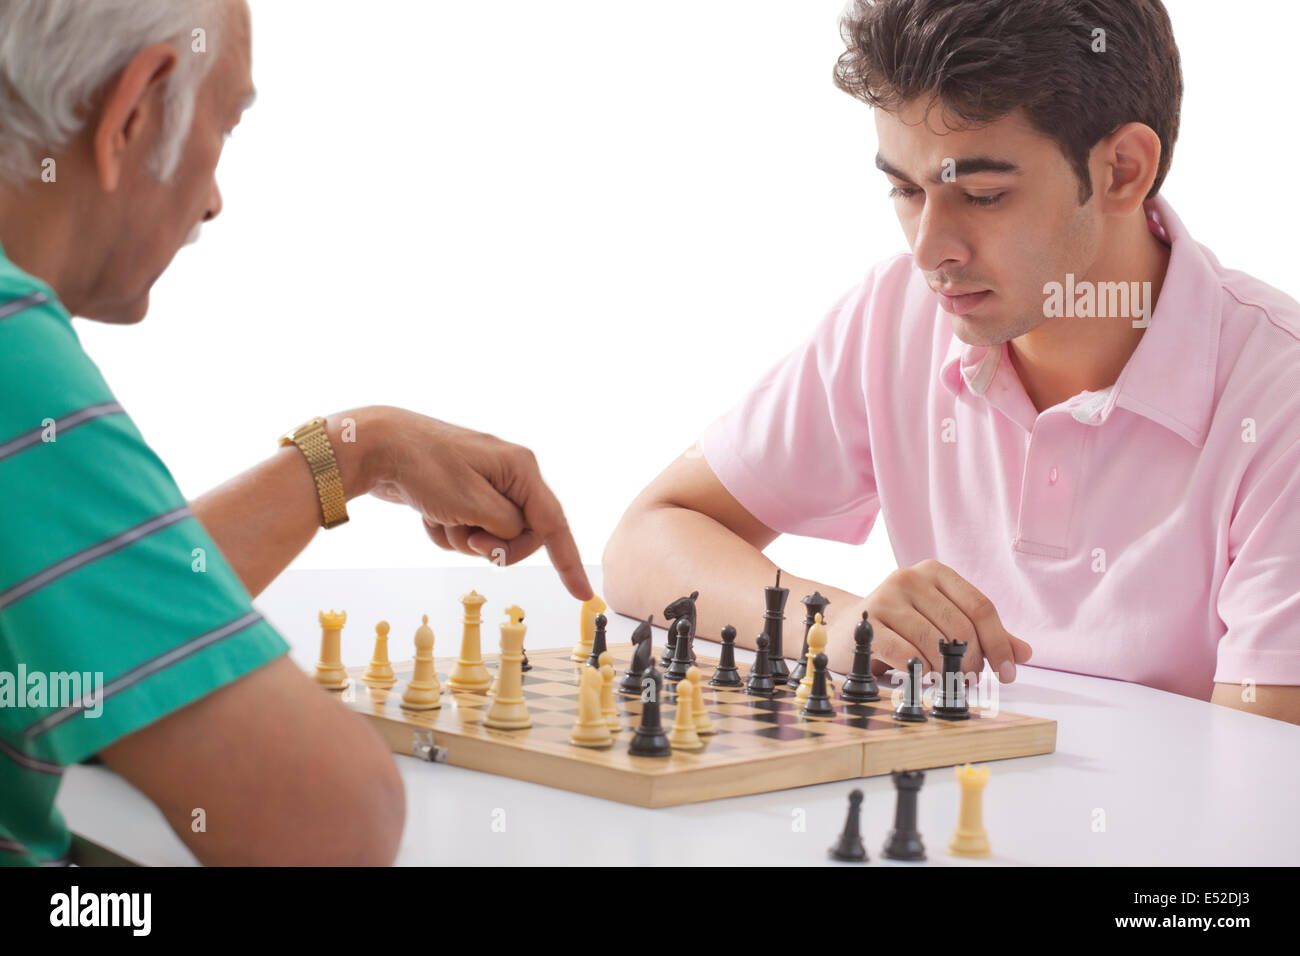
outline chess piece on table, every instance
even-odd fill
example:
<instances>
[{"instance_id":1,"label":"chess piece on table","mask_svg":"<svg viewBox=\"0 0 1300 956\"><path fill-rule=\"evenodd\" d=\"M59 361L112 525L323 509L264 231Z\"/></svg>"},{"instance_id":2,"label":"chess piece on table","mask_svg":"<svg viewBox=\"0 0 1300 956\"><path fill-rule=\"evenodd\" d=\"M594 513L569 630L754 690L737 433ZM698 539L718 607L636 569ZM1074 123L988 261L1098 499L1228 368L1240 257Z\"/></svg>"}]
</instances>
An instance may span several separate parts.
<instances>
[{"instance_id":1,"label":"chess piece on table","mask_svg":"<svg viewBox=\"0 0 1300 956\"><path fill-rule=\"evenodd\" d=\"M491 678L482 658L481 645L481 608L487 599L474 591L460 598L464 611L462 640L460 654L447 681L447 689L455 691L483 692L490 688Z\"/></svg>"},{"instance_id":2,"label":"chess piece on table","mask_svg":"<svg viewBox=\"0 0 1300 956\"><path fill-rule=\"evenodd\" d=\"M695 726L696 733L701 736L706 736L716 734L716 729L709 714L705 703L701 673L698 666L692 665L688 671L687 678L693 687L692 706L692 715ZM681 692L679 687L679 698Z\"/></svg>"},{"instance_id":3,"label":"chess piece on table","mask_svg":"<svg viewBox=\"0 0 1300 956\"><path fill-rule=\"evenodd\" d=\"M789 589L780 586L781 570L777 569L775 586L765 587L764 633L768 638L768 652L770 665L775 683L784 683L789 677L790 671L784 658L783 639L784 610L789 596Z\"/></svg>"},{"instance_id":4,"label":"chess piece on table","mask_svg":"<svg viewBox=\"0 0 1300 956\"><path fill-rule=\"evenodd\" d=\"M772 696L775 690L775 682L770 670L768 655L768 641L766 635L760 634L756 640L756 654L746 684L746 693L757 696Z\"/></svg>"},{"instance_id":5,"label":"chess piece on table","mask_svg":"<svg viewBox=\"0 0 1300 956\"><path fill-rule=\"evenodd\" d=\"M647 620L638 624L631 637L631 641L634 646L633 656L618 688L619 693L631 696L642 695L643 678L650 667L653 655L652 638L652 630L653 614Z\"/></svg>"},{"instance_id":6,"label":"chess piece on table","mask_svg":"<svg viewBox=\"0 0 1300 956\"><path fill-rule=\"evenodd\" d=\"M923 664L920 658L914 657L908 660L908 670L903 699L893 715L894 720L906 722L922 722L928 719L922 703L922 670Z\"/></svg>"},{"instance_id":7,"label":"chess piece on table","mask_svg":"<svg viewBox=\"0 0 1300 956\"><path fill-rule=\"evenodd\" d=\"M570 742L577 746L598 749L608 748L613 744L613 738L604 717L601 712L600 695L602 676L598 670L584 666L581 670L579 680L578 715L570 737Z\"/></svg>"},{"instance_id":8,"label":"chess piece on table","mask_svg":"<svg viewBox=\"0 0 1300 956\"><path fill-rule=\"evenodd\" d=\"M601 692L601 708L602 714L612 734L621 733L622 727L614 694L614 682L615 670L612 664L612 654L606 650L601 653L599 661L599 670L602 679Z\"/></svg>"},{"instance_id":9,"label":"chess piece on table","mask_svg":"<svg viewBox=\"0 0 1300 956\"><path fill-rule=\"evenodd\" d=\"M917 861L925 859L924 845L917 829L917 797L924 780L924 772L917 771L895 771L892 775L897 797L894 826L887 836L882 855L890 859L905 861Z\"/></svg>"},{"instance_id":10,"label":"chess piece on table","mask_svg":"<svg viewBox=\"0 0 1300 956\"><path fill-rule=\"evenodd\" d=\"M792 689L797 688L806 674L808 657L808 645L807 640L809 631L816 622L816 616L820 613L824 624L826 620L825 609L831 602L814 590L814 593L805 597L802 602L806 608L806 617L804 623L804 638L800 656L787 681L787 686Z\"/></svg>"},{"instance_id":11,"label":"chess piece on table","mask_svg":"<svg viewBox=\"0 0 1300 956\"><path fill-rule=\"evenodd\" d=\"M824 654L828 639L828 634L819 614L808 634L808 656L809 666L805 669L805 674L796 691L796 698L801 707L805 703L812 689L814 674L814 670L811 663L818 654Z\"/></svg>"},{"instance_id":12,"label":"chess piece on table","mask_svg":"<svg viewBox=\"0 0 1300 956\"><path fill-rule=\"evenodd\" d=\"M668 757L671 753L671 747L662 727L660 705L660 697L662 690L662 677L654 666L649 650L650 642L648 638L638 645L638 653L646 649L646 667L641 676L644 686L640 692L641 702L641 717L628 751L630 755L648 757Z\"/></svg>"},{"instance_id":13,"label":"chess piece on table","mask_svg":"<svg viewBox=\"0 0 1300 956\"><path fill-rule=\"evenodd\" d=\"M828 850L830 858L844 862L866 862L868 858L861 836L860 827L860 816L863 794L861 790L855 789L849 793L849 807L844 828L837 842Z\"/></svg>"},{"instance_id":14,"label":"chess piece on table","mask_svg":"<svg viewBox=\"0 0 1300 956\"><path fill-rule=\"evenodd\" d=\"M991 851L987 833L982 822L982 793L989 776L988 766L974 768L968 764L963 767L955 768L955 774L961 789L961 799L958 823L948 845L949 852L955 855L969 857L988 857Z\"/></svg>"},{"instance_id":15,"label":"chess piece on table","mask_svg":"<svg viewBox=\"0 0 1300 956\"><path fill-rule=\"evenodd\" d=\"M691 641L689 659L691 664L695 662L695 656L693 648L693 641L696 631L696 624L698 591L694 591L689 595L677 599L665 608L664 615L668 622L666 626L668 633L666 646L660 661L660 667L667 668L671 662L676 646L676 622L683 619L687 622Z\"/></svg>"},{"instance_id":16,"label":"chess piece on table","mask_svg":"<svg viewBox=\"0 0 1300 956\"><path fill-rule=\"evenodd\" d=\"M966 686L962 669L962 660L967 647L967 642L950 641L940 638L939 645L942 661L935 701L930 711L934 717L949 720L965 720L971 718L966 696Z\"/></svg>"},{"instance_id":17,"label":"chess piece on table","mask_svg":"<svg viewBox=\"0 0 1300 956\"><path fill-rule=\"evenodd\" d=\"M440 697L441 693L435 670L433 630L428 626L428 617L424 614L421 626L417 629L414 641L416 653L413 674L404 691L401 700L401 707L412 710L426 710L437 709L441 707Z\"/></svg>"},{"instance_id":18,"label":"chess piece on table","mask_svg":"<svg viewBox=\"0 0 1300 956\"><path fill-rule=\"evenodd\" d=\"M341 631L347 619L346 611L334 612L331 608L330 612L318 611L318 620L322 629L320 657L315 669L314 679L320 686L333 690L344 689L349 683L346 672L341 661Z\"/></svg>"},{"instance_id":19,"label":"chess piece on table","mask_svg":"<svg viewBox=\"0 0 1300 956\"><path fill-rule=\"evenodd\" d=\"M500 625L500 642L501 654L495 694L483 720L483 725L491 728L509 730L525 729L533 726L523 693L522 652L526 629L523 610L515 605L505 610L509 620Z\"/></svg>"},{"instance_id":20,"label":"chess piece on table","mask_svg":"<svg viewBox=\"0 0 1300 956\"><path fill-rule=\"evenodd\" d=\"M594 620L594 633L591 652L586 662L588 666L599 669L600 665L600 657L607 649L606 636L607 618L603 613L597 615Z\"/></svg>"},{"instance_id":21,"label":"chess piece on table","mask_svg":"<svg viewBox=\"0 0 1300 956\"><path fill-rule=\"evenodd\" d=\"M722 647L719 662L709 682L710 686L719 687L742 687L743 683L735 664L735 643L736 631L734 627L727 625L722 629L721 636Z\"/></svg>"},{"instance_id":22,"label":"chess piece on table","mask_svg":"<svg viewBox=\"0 0 1300 956\"><path fill-rule=\"evenodd\" d=\"M803 717L830 717L834 715L835 711L828 696L826 686L828 657L823 653L819 653L814 656L813 661L814 666L812 688L799 712Z\"/></svg>"},{"instance_id":23,"label":"chess piece on table","mask_svg":"<svg viewBox=\"0 0 1300 956\"><path fill-rule=\"evenodd\" d=\"M684 618L678 618L671 631L675 636L673 643L673 651L669 667L665 675L666 680L670 682L677 682L683 680L692 664L693 658L693 651L691 647L690 622Z\"/></svg>"},{"instance_id":24,"label":"chess piece on table","mask_svg":"<svg viewBox=\"0 0 1300 956\"><path fill-rule=\"evenodd\" d=\"M863 610L862 619L856 626L854 635L855 647L851 672L844 684L841 693L841 700L851 703L862 703L880 700L880 696L877 682L871 671L871 652L873 637L873 630L868 618L868 611Z\"/></svg>"},{"instance_id":25,"label":"chess piece on table","mask_svg":"<svg viewBox=\"0 0 1300 956\"><path fill-rule=\"evenodd\" d=\"M372 659L362 677L362 681L369 686L386 689L391 687L397 681L389 659L387 640L391 625L386 621L379 621L376 626L376 637Z\"/></svg>"},{"instance_id":26,"label":"chess piece on table","mask_svg":"<svg viewBox=\"0 0 1300 956\"><path fill-rule=\"evenodd\" d=\"M583 602L580 611L580 618L579 639L572 649L570 660L579 663L585 663L591 655L595 631L595 617L608 609L606 603L598 594Z\"/></svg>"},{"instance_id":27,"label":"chess piece on table","mask_svg":"<svg viewBox=\"0 0 1300 956\"><path fill-rule=\"evenodd\" d=\"M703 744L695 728L694 715L694 687L689 678L685 678L677 685L677 704L674 723L668 737L669 742L674 750L693 751L703 749Z\"/></svg>"}]
</instances>

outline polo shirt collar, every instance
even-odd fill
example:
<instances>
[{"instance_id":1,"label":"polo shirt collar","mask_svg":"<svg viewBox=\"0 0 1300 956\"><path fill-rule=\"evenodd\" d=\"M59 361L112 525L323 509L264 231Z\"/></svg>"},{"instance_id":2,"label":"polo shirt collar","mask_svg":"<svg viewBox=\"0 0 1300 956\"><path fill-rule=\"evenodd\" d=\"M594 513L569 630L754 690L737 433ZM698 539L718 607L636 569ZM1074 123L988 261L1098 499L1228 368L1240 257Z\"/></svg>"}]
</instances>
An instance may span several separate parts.
<instances>
[{"instance_id":1,"label":"polo shirt collar","mask_svg":"<svg viewBox=\"0 0 1300 956\"><path fill-rule=\"evenodd\" d=\"M1218 265L1212 254L1195 242L1168 203L1159 195L1144 204L1152 232L1172 245L1169 263L1158 301L1145 333L1114 385L1078 400L1072 409L1077 419L1089 425L1102 425L1117 404L1172 431L1196 447L1202 447L1212 416L1223 291L1214 268ZM949 348L940 369L940 379L955 396L964 382L974 394L984 395L1008 346L968 346L951 334ZM939 311L940 321L948 321L947 314Z\"/></svg>"}]
</instances>

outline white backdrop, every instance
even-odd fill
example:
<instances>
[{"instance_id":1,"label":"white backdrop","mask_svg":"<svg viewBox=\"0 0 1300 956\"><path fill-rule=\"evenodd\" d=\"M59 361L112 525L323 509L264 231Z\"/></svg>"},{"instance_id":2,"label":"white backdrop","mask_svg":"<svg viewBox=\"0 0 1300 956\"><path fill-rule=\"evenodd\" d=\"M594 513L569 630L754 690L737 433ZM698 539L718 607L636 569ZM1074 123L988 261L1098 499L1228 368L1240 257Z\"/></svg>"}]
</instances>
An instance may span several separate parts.
<instances>
[{"instance_id":1,"label":"white backdrop","mask_svg":"<svg viewBox=\"0 0 1300 956\"><path fill-rule=\"evenodd\" d=\"M872 263L906 247L873 159L876 147L871 110L833 88L841 0L660 0L656 3L384 0L253 0L254 72L260 98L230 141L218 173L226 210L156 285L150 316L138 327L77 326L116 392L191 498L274 451L276 435L314 415L372 402L400 405L530 445L563 502L586 562L597 563L608 535L631 498L769 366L801 341L831 305ZM1189 229L1223 261L1296 294L1292 225L1300 206L1285 170L1296 153L1289 70L1300 14L1285 0L1169 0L1187 83L1181 131L1165 193ZM316 539L297 567L416 567L470 562L428 543L414 512L369 499L352 503L353 522ZM864 548L788 537L768 552L792 572L864 594L894 566L881 522Z\"/></svg>"}]
</instances>

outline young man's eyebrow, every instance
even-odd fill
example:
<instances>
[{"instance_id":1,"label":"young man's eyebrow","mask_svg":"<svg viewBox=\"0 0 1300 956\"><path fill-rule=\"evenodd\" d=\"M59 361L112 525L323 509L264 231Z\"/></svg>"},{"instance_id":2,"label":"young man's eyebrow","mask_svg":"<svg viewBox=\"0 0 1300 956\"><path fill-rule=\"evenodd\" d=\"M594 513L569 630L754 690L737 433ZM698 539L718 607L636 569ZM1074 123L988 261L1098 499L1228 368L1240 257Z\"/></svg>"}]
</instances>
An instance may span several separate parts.
<instances>
[{"instance_id":1,"label":"young man's eyebrow","mask_svg":"<svg viewBox=\"0 0 1300 956\"><path fill-rule=\"evenodd\" d=\"M954 175L958 177L984 172L1022 174L1023 170L1016 163L987 156L975 156L955 160ZM909 175L901 171L878 153L875 160L877 168L895 178L909 182L913 181ZM937 185L943 182L942 169L930 175L929 182Z\"/></svg>"}]
</instances>

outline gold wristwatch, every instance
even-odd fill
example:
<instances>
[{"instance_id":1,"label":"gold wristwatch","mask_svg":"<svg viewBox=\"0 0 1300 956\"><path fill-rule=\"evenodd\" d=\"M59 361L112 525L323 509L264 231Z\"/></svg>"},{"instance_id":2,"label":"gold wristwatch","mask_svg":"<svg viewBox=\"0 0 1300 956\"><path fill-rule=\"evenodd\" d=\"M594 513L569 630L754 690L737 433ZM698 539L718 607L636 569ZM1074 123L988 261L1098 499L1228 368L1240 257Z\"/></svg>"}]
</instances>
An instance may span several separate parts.
<instances>
[{"instance_id":1,"label":"gold wristwatch","mask_svg":"<svg viewBox=\"0 0 1300 956\"><path fill-rule=\"evenodd\" d=\"M296 445L305 456L317 488L322 514L322 526L327 529L334 528L349 521L345 505L346 501L336 458L325 430L325 419L318 417L306 423L279 439L280 446Z\"/></svg>"}]
</instances>

